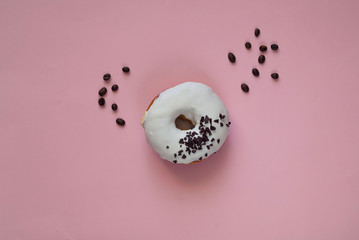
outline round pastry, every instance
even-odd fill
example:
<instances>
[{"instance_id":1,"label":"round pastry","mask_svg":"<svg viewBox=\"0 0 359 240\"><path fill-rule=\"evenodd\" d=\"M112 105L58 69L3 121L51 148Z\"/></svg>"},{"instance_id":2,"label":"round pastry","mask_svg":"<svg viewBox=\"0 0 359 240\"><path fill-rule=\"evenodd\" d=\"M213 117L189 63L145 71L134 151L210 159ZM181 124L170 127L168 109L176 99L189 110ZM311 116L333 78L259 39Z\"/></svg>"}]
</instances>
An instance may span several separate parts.
<instances>
[{"instance_id":1,"label":"round pastry","mask_svg":"<svg viewBox=\"0 0 359 240\"><path fill-rule=\"evenodd\" d=\"M227 138L230 123L228 119L228 113L226 108L220 98L215 94L211 88L203 84L194 82L186 82L169 89L159 94L151 103L144 115L141 122L145 130L145 134L148 142L161 158L179 164L187 164L199 162L207 158L212 154L217 152Z\"/></svg>"}]
</instances>

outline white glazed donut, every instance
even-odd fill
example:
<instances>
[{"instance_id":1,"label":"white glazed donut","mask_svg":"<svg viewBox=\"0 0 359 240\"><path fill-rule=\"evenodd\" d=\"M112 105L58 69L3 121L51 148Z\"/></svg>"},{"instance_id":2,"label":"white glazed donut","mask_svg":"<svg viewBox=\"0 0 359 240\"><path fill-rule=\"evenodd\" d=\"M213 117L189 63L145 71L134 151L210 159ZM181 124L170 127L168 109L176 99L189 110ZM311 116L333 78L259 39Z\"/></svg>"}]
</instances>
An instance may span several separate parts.
<instances>
[{"instance_id":1,"label":"white glazed donut","mask_svg":"<svg viewBox=\"0 0 359 240\"><path fill-rule=\"evenodd\" d=\"M163 159L165 159L174 163L185 164L193 163L203 160L218 151L227 138L230 123L228 120L228 113L226 108L220 98L215 94L211 88L203 84L194 82L186 82L169 89L161 93L154 99L144 115L141 122L145 130L145 134L148 142L159 155ZM182 130L177 127L177 120L181 122L186 121L188 126L189 119L192 129Z\"/></svg>"}]
</instances>

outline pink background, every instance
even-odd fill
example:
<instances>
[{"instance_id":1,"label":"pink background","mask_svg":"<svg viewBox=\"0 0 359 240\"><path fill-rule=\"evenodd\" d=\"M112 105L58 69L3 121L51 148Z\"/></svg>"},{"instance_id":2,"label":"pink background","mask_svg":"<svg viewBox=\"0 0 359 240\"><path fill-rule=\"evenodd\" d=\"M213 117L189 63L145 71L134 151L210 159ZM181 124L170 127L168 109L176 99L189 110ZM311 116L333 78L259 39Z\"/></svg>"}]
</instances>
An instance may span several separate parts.
<instances>
[{"instance_id":1,"label":"pink background","mask_svg":"<svg viewBox=\"0 0 359 240\"><path fill-rule=\"evenodd\" d=\"M0 240L34 239L108 239L178 239L237 240L326 239L359 239L359 66L358 1L206 1L202 0L174 1L25 1L1 0L0 6ZM140 122L144 110L155 95L170 86L189 80L207 83L221 96L230 113L232 124L229 139L217 154L201 164L186 166L175 165L159 159L147 143ZM254 80L250 69L256 65L259 43L271 44L274 40L280 44L280 52L267 54L267 62L259 68L262 76ZM121 86L117 94L108 92L106 109L97 106L97 90L105 85L109 87L113 82ZM231 65L227 59L228 50L237 54L237 64ZM119 115L128 122L124 128L118 127L114 121ZM250 93L245 95L240 89L241 82L249 83ZM110 84L103 83L102 76L107 71L113 76ZM276 82L269 78L271 71L278 71L281 79ZM113 102L119 103L119 113L113 113L108 105ZM122 65L131 66L131 75L125 76L121 71ZM257 26L263 31L259 39L254 39L253 30ZM248 52L243 45L249 39L255 48Z\"/></svg>"}]
</instances>

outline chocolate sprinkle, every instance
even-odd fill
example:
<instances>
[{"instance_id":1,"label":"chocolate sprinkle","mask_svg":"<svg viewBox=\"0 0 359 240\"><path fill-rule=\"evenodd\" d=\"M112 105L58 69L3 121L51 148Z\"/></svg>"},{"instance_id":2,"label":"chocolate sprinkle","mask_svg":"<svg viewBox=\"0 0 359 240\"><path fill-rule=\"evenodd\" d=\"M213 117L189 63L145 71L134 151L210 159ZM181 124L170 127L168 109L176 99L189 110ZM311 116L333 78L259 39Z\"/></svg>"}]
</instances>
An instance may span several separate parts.
<instances>
[{"instance_id":1,"label":"chocolate sprinkle","mask_svg":"<svg viewBox=\"0 0 359 240\"><path fill-rule=\"evenodd\" d=\"M254 33L257 38L260 34L260 29L256 28L254 32Z\"/></svg>"},{"instance_id":2,"label":"chocolate sprinkle","mask_svg":"<svg viewBox=\"0 0 359 240\"><path fill-rule=\"evenodd\" d=\"M216 123L219 123L219 119L217 119L213 121Z\"/></svg>"},{"instance_id":3,"label":"chocolate sprinkle","mask_svg":"<svg viewBox=\"0 0 359 240\"><path fill-rule=\"evenodd\" d=\"M169 146L166 146L166 149L169 149Z\"/></svg>"},{"instance_id":4,"label":"chocolate sprinkle","mask_svg":"<svg viewBox=\"0 0 359 240\"><path fill-rule=\"evenodd\" d=\"M202 160L202 157L200 157L199 160Z\"/></svg>"},{"instance_id":5,"label":"chocolate sprinkle","mask_svg":"<svg viewBox=\"0 0 359 240\"><path fill-rule=\"evenodd\" d=\"M205 157L209 156L207 155L209 154L205 153Z\"/></svg>"},{"instance_id":6,"label":"chocolate sprinkle","mask_svg":"<svg viewBox=\"0 0 359 240\"><path fill-rule=\"evenodd\" d=\"M125 73L129 73L130 72L130 68L126 66L122 68L122 71Z\"/></svg>"},{"instance_id":7,"label":"chocolate sprinkle","mask_svg":"<svg viewBox=\"0 0 359 240\"><path fill-rule=\"evenodd\" d=\"M100 106L104 106L105 104L105 99L104 98L100 98L98 99L98 103Z\"/></svg>"},{"instance_id":8,"label":"chocolate sprinkle","mask_svg":"<svg viewBox=\"0 0 359 240\"><path fill-rule=\"evenodd\" d=\"M104 87L100 89L98 93L100 96L104 96L107 92L107 89Z\"/></svg>"},{"instance_id":9,"label":"chocolate sprinkle","mask_svg":"<svg viewBox=\"0 0 359 240\"><path fill-rule=\"evenodd\" d=\"M111 76L111 74L107 73L108 74L104 74L103 79L103 80L107 81L110 80Z\"/></svg>"},{"instance_id":10,"label":"chocolate sprinkle","mask_svg":"<svg viewBox=\"0 0 359 240\"><path fill-rule=\"evenodd\" d=\"M267 51L267 47L265 45L261 45L259 48L260 51L262 52L266 52Z\"/></svg>"},{"instance_id":11,"label":"chocolate sprinkle","mask_svg":"<svg viewBox=\"0 0 359 240\"><path fill-rule=\"evenodd\" d=\"M251 49L251 43L250 42L246 42L245 45L246 50L247 49Z\"/></svg>"},{"instance_id":12,"label":"chocolate sprinkle","mask_svg":"<svg viewBox=\"0 0 359 240\"><path fill-rule=\"evenodd\" d=\"M264 55L260 55L258 59L258 63L263 64L264 63L266 58L265 57Z\"/></svg>"},{"instance_id":13,"label":"chocolate sprinkle","mask_svg":"<svg viewBox=\"0 0 359 240\"><path fill-rule=\"evenodd\" d=\"M117 118L116 121L117 124L121 126L124 126L125 124L125 120L124 120L121 118Z\"/></svg>"},{"instance_id":14,"label":"chocolate sprinkle","mask_svg":"<svg viewBox=\"0 0 359 240\"><path fill-rule=\"evenodd\" d=\"M220 123L220 126L223 127L224 126L223 123Z\"/></svg>"},{"instance_id":15,"label":"chocolate sprinkle","mask_svg":"<svg viewBox=\"0 0 359 240\"><path fill-rule=\"evenodd\" d=\"M257 77L260 75L260 74L257 68L253 68L252 70L252 74Z\"/></svg>"},{"instance_id":16,"label":"chocolate sprinkle","mask_svg":"<svg viewBox=\"0 0 359 240\"><path fill-rule=\"evenodd\" d=\"M178 160L173 160L173 164L174 162L176 165L177 161Z\"/></svg>"},{"instance_id":17,"label":"chocolate sprinkle","mask_svg":"<svg viewBox=\"0 0 359 240\"><path fill-rule=\"evenodd\" d=\"M117 103L116 105L114 102L111 106L112 110L115 111L118 109Z\"/></svg>"},{"instance_id":18,"label":"chocolate sprinkle","mask_svg":"<svg viewBox=\"0 0 359 240\"><path fill-rule=\"evenodd\" d=\"M220 139L217 139L217 143L219 144L220 143Z\"/></svg>"},{"instance_id":19,"label":"chocolate sprinkle","mask_svg":"<svg viewBox=\"0 0 359 240\"><path fill-rule=\"evenodd\" d=\"M271 49L275 51L278 50L279 46L276 44L271 44Z\"/></svg>"},{"instance_id":20,"label":"chocolate sprinkle","mask_svg":"<svg viewBox=\"0 0 359 240\"><path fill-rule=\"evenodd\" d=\"M279 78L279 77L278 73L272 73L271 75L272 79L276 79L275 80Z\"/></svg>"},{"instance_id":21,"label":"chocolate sprinkle","mask_svg":"<svg viewBox=\"0 0 359 240\"><path fill-rule=\"evenodd\" d=\"M119 88L117 84L114 84L111 88L113 92L114 90L114 92L118 90L118 88Z\"/></svg>"},{"instance_id":22,"label":"chocolate sprinkle","mask_svg":"<svg viewBox=\"0 0 359 240\"><path fill-rule=\"evenodd\" d=\"M234 54L230 52L228 54L228 58L231 63L235 63L236 62L236 58Z\"/></svg>"},{"instance_id":23,"label":"chocolate sprinkle","mask_svg":"<svg viewBox=\"0 0 359 240\"><path fill-rule=\"evenodd\" d=\"M184 155L183 154L182 159L185 159L186 157L186 155Z\"/></svg>"},{"instance_id":24,"label":"chocolate sprinkle","mask_svg":"<svg viewBox=\"0 0 359 240\"><path fill-rule=\"evenodd\" d=\"M241 87L242 91L246 93L249 92L249 88L247 84L243 83L242 85L241 83Z\"/></svg>"},{"instance_id":25,"label":"chocolate sprinkle","mask_svg":"<svg viewBox=\"0 0 359 240\"><path fill-rule=\"evenodd\" d=\"M177 156L177 154L175 152L174 155L175 159Z\"/></svg>"}]
</instances>

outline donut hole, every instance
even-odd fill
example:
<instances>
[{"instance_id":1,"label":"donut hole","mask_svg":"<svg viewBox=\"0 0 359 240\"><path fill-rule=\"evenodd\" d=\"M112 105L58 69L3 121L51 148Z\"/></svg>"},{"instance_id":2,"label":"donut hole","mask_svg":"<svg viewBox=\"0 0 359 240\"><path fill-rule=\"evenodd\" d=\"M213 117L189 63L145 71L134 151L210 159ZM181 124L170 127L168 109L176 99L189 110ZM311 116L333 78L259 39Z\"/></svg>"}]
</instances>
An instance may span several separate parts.
<instances>
[{"instance_id":1,"label":"donut hole","mask_svg":"<svg viewBox=\"0 0 359 240\"><path fill-rule=\"evenodd\" d=\"M182 114L180 114L175 120L175 124L177 129L184 130L189 130L194 128L196 123L193 121L187 118Z\"/></svg>"}]
</instances>

